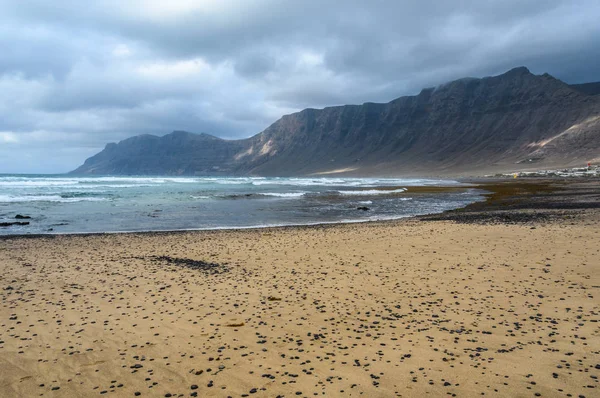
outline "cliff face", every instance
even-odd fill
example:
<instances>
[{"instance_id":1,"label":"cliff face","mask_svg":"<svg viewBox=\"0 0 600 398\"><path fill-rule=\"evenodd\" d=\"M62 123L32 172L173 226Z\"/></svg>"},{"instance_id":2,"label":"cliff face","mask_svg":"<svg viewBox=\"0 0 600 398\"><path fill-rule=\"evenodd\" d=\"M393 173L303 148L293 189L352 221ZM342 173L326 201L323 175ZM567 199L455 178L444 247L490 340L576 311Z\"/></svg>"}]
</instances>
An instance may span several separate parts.
<instances>
[{"instance_id":1,"label":"cliff face","mask_svg":"<svg viewBox=\"0 0 600 398\"><path fill-rule=\"evenodd\" d=\"M341 172L359 175L445 174L489 172L514 169L530 163L538 167L568 166L600 157L600 97L582 92L546 74L537 77L521 66L499 76L480 79L468 78L451 82L435 88L425 89L417 96L402 97L385 104L370 103L326 108L321 110L307 109L281 118L261 133L246 140L226 141L211 136L173 133L164 137L138 136L109 146L74 172L81 173L122 174L209 174L300 175ZM175 139L185 134L185 140Z\"/></svg>"}]
</instances>

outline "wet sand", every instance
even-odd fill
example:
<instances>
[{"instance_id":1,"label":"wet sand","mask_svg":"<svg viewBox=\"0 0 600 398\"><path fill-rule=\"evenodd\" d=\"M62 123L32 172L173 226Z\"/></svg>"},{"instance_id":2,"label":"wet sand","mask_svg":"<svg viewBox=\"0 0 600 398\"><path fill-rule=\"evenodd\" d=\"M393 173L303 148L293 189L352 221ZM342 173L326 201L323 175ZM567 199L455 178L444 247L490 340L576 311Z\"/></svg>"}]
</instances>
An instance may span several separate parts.
<instances>
[{"instance_id":1,"label":"wet sand","mask_svg":"<svg viewBox=\"0 0 600 398\"><path fill-rule=\"evenodd\" d=\"M39 237L13 237L0 240L0 397L153 396L232 396L295 397L324 396L407 397L432 396L594 397L600 395L600 212L595 205L575 206L568 203L598 203L598 183L566 184L551 187L547 184L516 186L499 184L488 202L442 216L377 223L253 230Z\"/></svg>"}]
</instances>

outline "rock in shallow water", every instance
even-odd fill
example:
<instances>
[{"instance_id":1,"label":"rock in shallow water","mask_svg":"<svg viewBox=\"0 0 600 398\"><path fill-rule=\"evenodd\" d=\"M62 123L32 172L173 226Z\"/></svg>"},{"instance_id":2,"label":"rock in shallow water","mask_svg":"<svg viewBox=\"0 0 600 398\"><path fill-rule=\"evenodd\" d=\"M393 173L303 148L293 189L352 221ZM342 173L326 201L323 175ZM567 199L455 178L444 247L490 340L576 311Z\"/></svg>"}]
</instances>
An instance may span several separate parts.
<instances>
[{"instance_id":1,"label":"rock in shallow water","mask_svg":"<svg viewBox=\"0 0 600 398\"><path fill-rule=\"evenodd\" d=\"M0 222L0 227L4 227L15 226L23 226L31 224L28 222Z\"/></svg>"}]
</instances>

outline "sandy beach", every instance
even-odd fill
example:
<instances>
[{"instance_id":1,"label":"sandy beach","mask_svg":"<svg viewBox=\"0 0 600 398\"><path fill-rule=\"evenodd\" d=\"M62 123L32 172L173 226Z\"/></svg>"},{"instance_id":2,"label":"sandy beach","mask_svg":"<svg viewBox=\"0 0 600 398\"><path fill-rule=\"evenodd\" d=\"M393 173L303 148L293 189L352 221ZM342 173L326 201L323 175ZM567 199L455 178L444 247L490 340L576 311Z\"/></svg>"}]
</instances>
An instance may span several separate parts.
<instances>
[{"instance_id":1,"label":"sandy beach","mask_svg":"<svg viewBox=\"0 0 600 398\"><path fill-rule=\"evenodd\" d=\"M374 223L247 230L66 236L8 237L0 240L0 397L78 397L89 396L308 397L313 396L416 397L427 396L596 397L600 395L600 216L598 183L578 185L576 193L532 183L505 183L486 203L448 215ZM536 200L515 199L519 194Z\"/></svg>"}]
</instances>

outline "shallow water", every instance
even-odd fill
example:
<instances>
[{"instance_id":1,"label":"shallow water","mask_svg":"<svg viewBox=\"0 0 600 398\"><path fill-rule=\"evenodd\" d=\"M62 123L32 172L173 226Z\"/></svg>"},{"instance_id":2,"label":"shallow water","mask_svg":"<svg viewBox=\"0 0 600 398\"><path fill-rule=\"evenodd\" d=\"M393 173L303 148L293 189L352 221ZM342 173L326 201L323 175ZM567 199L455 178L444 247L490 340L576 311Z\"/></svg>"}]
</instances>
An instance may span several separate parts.
<instances>
[{"instance_id":1,"label":"shallow water","mask_svg":"<svg viewBox=\"0 0 600 398\"><path fill-rule=\"evenodd\" d=\"M437 186L456 186L458 182L447 180L363 178L268 178L246 177L122 177L118 176L84 177L37 175L0 175L0 222L29 221L30 225L22 226L0 227L0 234L74 233L239 228L394 219L458 208L482 199L480 191L475 189L431 194L409 194L405 187L426 185ZM14 220L17 214L31 216L26 220ZM356 208L364 206L368 207L367 212Z\"/></svg>"}]
</instances>

